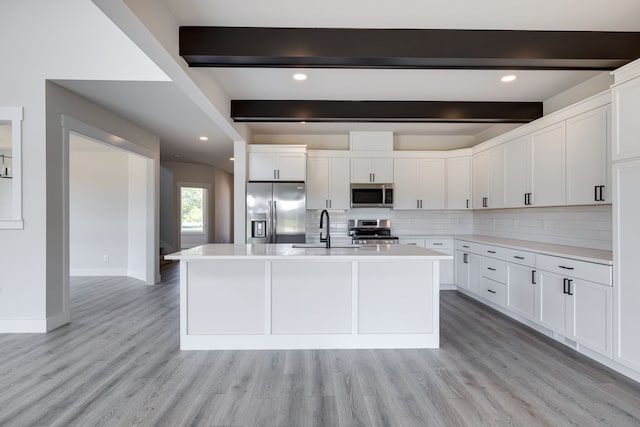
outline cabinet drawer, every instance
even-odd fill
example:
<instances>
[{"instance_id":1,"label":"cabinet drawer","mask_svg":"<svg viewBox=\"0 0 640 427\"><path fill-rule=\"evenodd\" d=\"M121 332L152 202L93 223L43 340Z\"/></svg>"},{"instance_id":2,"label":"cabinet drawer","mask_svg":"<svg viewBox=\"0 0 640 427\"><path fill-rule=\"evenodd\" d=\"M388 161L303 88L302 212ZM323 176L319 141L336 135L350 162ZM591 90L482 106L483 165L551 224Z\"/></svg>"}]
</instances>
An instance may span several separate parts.
<instances>
[{"instance_id":1,"label":"cabinet drawer","mask_svg":"<svg viewBox=\"0 0 640 427\"><path fill-rule=\"evenodd\" d=\"M506 249L505 248L487 245L483 245L483 250L482 255L503 260L505 259L505 253Z\"/></svg>"},{"instance_id":2,"label":"cabinet drawer","mask_svg":"<svg viewBox=\"0 0 640 427\"><path fill-rule=\"evenodd\" d=\"M514 263L531 267L534 267L536 262L536 255L535 253L518 250L512 249L505 249L505 259L506 261Z\"/></svg>"},{"instance_id":3,"label":"cabinet drawer","mask_svg":"<svg viewBox=\"0 0 640 427\"><path fill-rule=\"evenodd\" d=\"M425 239L425 247L427 248L436 250L441 249L448 249L452 248L452 239L446 239L448 238L440 239L434 239L428 238L430 239Z\"/></svg>"},{"instance_id":4,"label":"cabinet drawer","mask_svg":"<svg viewBox=\"0 0 640 427\"><path fill-rule=\"evenodd\" d=\"M506 283L506 262L504 261L486 257L482 257L482 276L493 280L502 283Z\"/></svg>"},{"instance_id":5,"label":"cabinet drawer","mask_svg":"<svg viewBox=\"0 0 640 427\"><path fill-rule=\"evenodd\" d=\"M544 255L536 255L536 265L537 269L544 270L559 274L568 277L573 277L603 284L611 286L612 277L612 267L610 266L571 259Z\"/></svg>"},{"instance_id":6,"label":"cabinet drawer","mask_svg":"<svg viewBox=\"0 0 640 427\"><path fill-rule=\"evenodd\" d=\"M483 277L481 282L481 286L480 293L484 298L500 306L505 307L506 305L506 285L499 283L487 278Z\"/></svg>"},{"instance_id":7,"label":"cabinet drawer","mask_svg":"<svg viewBox=\"0 0 640 427\"><path fill-rule=\"evenodd\" d=\"M482 254L482 244L471 242L459 240L455 240L455 249L464 252L466 252L478 254Z\"/></svg>"}]
</instances>

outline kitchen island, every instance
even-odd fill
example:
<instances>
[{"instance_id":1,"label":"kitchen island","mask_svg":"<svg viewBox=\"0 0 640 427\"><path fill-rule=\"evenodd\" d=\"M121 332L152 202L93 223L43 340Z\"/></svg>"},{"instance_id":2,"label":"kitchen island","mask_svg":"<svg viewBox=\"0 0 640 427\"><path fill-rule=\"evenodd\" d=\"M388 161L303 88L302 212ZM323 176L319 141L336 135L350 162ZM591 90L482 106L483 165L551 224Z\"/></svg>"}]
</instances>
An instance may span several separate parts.
<instances>
[{"instance_id":1,"label":"kitchen island","mask_svg":"<svg viewBox=\"0 0 640 427\"><path fill-rule=\"evenodd\" d=\"M336 247L329 249L314 247L296 247L290 244L209 244L168 255L166 259L180 260L180 341L182 350L213 349L317 349L342 348L439 348L439 261L453 259L448 255L416 246L394 245L365 245L358 247Z\"/></svg>"}]
</instances>

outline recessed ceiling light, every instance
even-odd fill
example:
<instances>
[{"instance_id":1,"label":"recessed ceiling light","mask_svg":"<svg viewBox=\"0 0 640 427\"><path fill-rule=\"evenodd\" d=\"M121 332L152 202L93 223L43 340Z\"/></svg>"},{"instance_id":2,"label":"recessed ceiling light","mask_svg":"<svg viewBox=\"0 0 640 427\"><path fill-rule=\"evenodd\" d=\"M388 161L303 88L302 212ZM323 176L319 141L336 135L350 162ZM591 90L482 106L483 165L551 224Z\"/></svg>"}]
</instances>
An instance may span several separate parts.
<instances>
[{"instance_id":1,"label":"recessed ceiling light","mask_svg":"<svg viewBox=\"0 0 640 427\"><path fill-rule=\"evenodd\" d=\"M516 80L517 76L515 75L506 75L501 78L502 83L503 82L511 82L515 80Z\"/></svg>"},{"instance_id":2,"label":"recessed ceiling light","mask_svg":"<svg viewBox=\"0 0 640 427\"><path fill-rule=\"evenodd\" d=\"M207 141L208 139L208 137L206 136L201 136L198 138L202 141Z\"/></svg>"},{"instance_id":3,"label":"recessed ceiling light","mask_svg":"<svg viewBox=\"0 0 640 427\"><path fill-rule=\"evenodd\" d=\"M307 79L307 75L302 73L297 73L293 75L293 77L295 80L302 81Z\"/></svg>"},{"instance_id":4,"label":"recessed ceiling light","mask_svg":"<svg viewBox=\"0 0 640 427\"><path fill-rule=\"evenodd\" d=\"M300 124L306 124L306 121L301 121Z\"/></svg>"},{"instance_id":5,"label":"recessed ceiling light","mask_svg":"<svg viewBox=\"0 0 640 427\"><path fill-rule=\"evenodd\" d=\"M234 157L230 157L229 159L230 161L234 161L236 159Z\"/></svg>"}]
</instances>

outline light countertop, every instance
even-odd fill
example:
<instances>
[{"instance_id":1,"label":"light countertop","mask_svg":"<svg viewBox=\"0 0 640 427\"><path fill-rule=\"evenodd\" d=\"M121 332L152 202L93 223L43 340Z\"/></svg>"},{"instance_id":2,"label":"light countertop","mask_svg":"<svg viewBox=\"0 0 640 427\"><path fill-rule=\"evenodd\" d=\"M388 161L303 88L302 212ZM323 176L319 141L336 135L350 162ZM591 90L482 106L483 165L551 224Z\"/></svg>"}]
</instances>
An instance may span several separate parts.
<instances>
[{"instance_id":1,"label":"light countertop","mask_svg":"<svg viewBox=\"0 0 640 427\"><path fill-rule=\"evenodd\" d=\"M263 259L319 259L354 260L373 259L380 260L384 259L391 260L406 259L453 260L452 256L428 249L416 246L398 245L387 244L383 245L362 245L358 248L293 248L291 244L207 244L178 252L165 256L165 259L176 260Z\"/></svg>"},{"instance_id":2,"label":"light countertop","mask_svg":"<svg viewBox=\"0 0 640 427\"><path fill-rule=\"evenodd\" d=\"M594 249L528 241L502 238L479 235L455 235L454 239L499 246L513 249L517 249L547 255L563 257L601 264L612 265L612 251Z\"/></svg>"}]
</instances>

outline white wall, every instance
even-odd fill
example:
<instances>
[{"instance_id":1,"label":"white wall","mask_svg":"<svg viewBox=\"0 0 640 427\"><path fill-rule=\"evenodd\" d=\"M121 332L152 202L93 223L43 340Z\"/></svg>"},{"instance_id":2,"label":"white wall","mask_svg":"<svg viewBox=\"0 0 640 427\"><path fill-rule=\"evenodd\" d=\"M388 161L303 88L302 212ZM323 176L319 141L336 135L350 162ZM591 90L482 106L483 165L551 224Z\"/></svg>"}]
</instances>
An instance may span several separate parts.
<instances>
[{"instance_id":1,"label":"white wall","mask_svg":"<svg viewBox=\"0 0 640 427\"><path fill-rule=\"evenodd\" d=\"M160 169L160 247L164 248L165 252L169 253L177 251L179 247L179 242L175 240L174 227L174 223L176 220L175 214L174 181L173 172L168 168L161 164Z\"/></svg>"},{"instance_id":2,"label":"white wall","mask_svg":"<svg viewBox=\"0 0 640 427\"><path fill-rule=\"evenodd\" d=\"M234 202L233 197L234 191L233 176L219 169L214 170L214 193L213 198L215 199L214 206L214 243L231 243L233 239L233 208Z\"/></svg>"},{"instance_id":3,"label":"white wall","mask_svg":"<svg viewBox=\"0 0 640 427\"><path fill-rule=\"evenodd\" d=\"M547 115L604 91L608 90L613 83L613 76L607 71L603 71L602 73L595 76L544 101L543 108L544 115Z\"/></svg>"},{"instance_id":4,"label":"white wall","mask_svg":"<svg viewBox=\"0 0 640 427\"><path fill-rule=\"evenodd\" d=\"M115 80L166 80L166 75L133 44L92 2L84 0L3 0L0 18L0 33L4 58L11 58L11 66L0 67L0 90L3 106L24 107L24 119L22 123L23 210L24 226L23 230L0 230L0 241L12 241L11 245L0 245L0 256L3 268L0 286L0 332L44 331L64 322L65 280L64 258L67 254L63 237L66 233L64 198L65 178L63 137L60 125L60 115L66 113L86 122L107 127L115 134L133 141L140 141L132 131L132 125L121 119L109 116L86 101L66 106L56 102L47 106L46 79ZM157 138L146 138L150 142L158 144ZM25 55L25 52L38 52L38 55Z\"/></svg>"},{"instance_id":5,"label":"white wall","mask_svg":"<svg viewBox=\"0 0 640 427\"><path fill-rule=\"evenodd\" d=\"M70 274L79 276L106 275L126 275L128 263L128 218L129 154L81 137L73 136L70 141L69 160L69 205L70 227L69 231L70 243ZM109 261L103 260L106 255Z\"/></svg>"},{"instance_id":6,"label":"white wall","mask_svg":"<svg viewBox=\"0 0 640 427\"><path fill-rule=\"evenodd\" d=\"M152 277L153 272L149 272L147 256L151 255L156 261L158 258L158 245L150 246L150 242L154 242L158 232L154 223L150 221L149 209L155 209L155 205L153 198L153 193L149 194L148 184L154 180L153 169L149 163L151 161L140 156L129 154L127 159L128 177L128 185L127 192L128 196L127 217L128 222L127 233L127 268L126 275L137 279L146 281L148 277Z\"/></svg>"}]
</instances>

